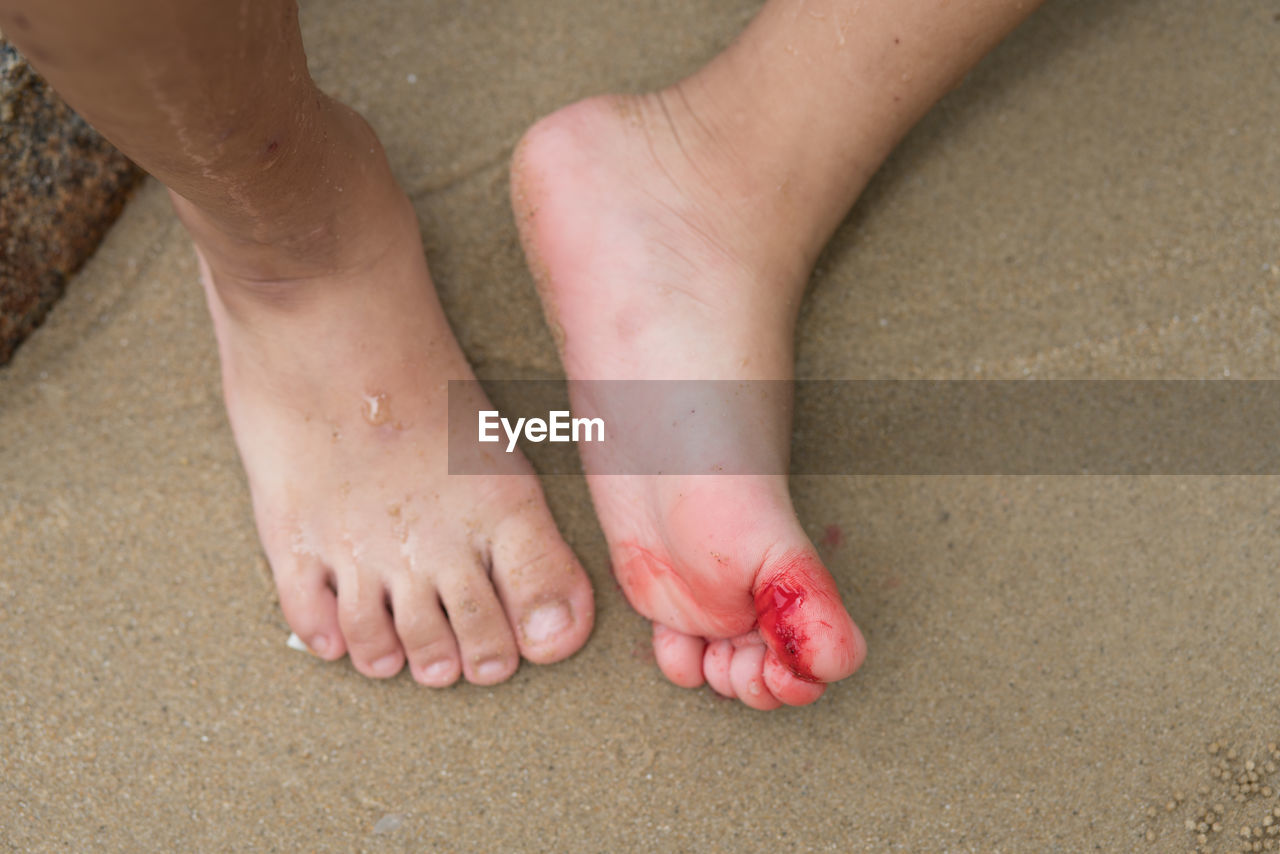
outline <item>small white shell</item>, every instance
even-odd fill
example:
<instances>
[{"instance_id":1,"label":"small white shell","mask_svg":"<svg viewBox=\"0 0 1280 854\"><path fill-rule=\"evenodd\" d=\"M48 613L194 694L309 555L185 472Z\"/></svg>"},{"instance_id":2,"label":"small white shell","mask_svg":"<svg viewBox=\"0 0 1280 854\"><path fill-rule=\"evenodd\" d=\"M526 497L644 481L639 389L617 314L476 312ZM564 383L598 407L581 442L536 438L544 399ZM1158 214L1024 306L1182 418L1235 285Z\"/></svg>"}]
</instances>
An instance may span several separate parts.
<instances>
[{"instance_id":1,"label":"small white shell","mask_svg":"<svg viewBox=\"0 0 1280 854\"><path fill-rule=\"evenodd\" d=\"M306 644L294 633L290 633L287 643L288 647L296 651L309 653L310 651Z\"/></svg>"}]
</instances>

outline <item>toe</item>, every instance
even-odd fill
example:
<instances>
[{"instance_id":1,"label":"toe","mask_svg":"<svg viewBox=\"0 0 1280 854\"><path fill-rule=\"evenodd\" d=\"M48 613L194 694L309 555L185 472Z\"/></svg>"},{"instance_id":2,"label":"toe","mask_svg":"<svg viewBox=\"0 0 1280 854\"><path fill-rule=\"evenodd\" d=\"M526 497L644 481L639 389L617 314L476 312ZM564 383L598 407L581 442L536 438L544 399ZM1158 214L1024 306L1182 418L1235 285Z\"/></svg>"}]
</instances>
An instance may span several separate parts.
<instances>
[{"instance_id":1,"label":"toe","mask_svg":"<svg viewBox=\"0 0 1280 854\"><path fill-rule=\"evenodd\" d=\"M795 706L806 705L816 701L825 692L826 684L821 682L810 682L799 679L780 661L775 653L771 649L766 652L763 667L764 682L770 693L784 704Z\"/></svg>"},{"instance_id":2,"label":"toe","mask_svg":"<svg viewBox=\"0 0 1280 854\"><path fill-rule=\"evenodd\" d=\"M705 641L701 638L679 632L654 622L653 643L655 658L660 669L669 680L680 687L695 688L703 684L702 662L704 657Z\"/></svg>"},{"instance_id":3,"label":"toe","mask_svg":"<svg viewBox=\"0 0 1280 854\"><path fill-rule=\"evenodd\" d=\"M763 668L766 648L763 644L757 642L748 645L738 646L733 649L733 655L729 670L729 675L734 693L742 702L752 708L760 710L769 710L777 708L783 703L770 692L764 681Z\"/></svg>"},{"instance_id":4,"label":"toe","mask_svg":"<svg viewBox=\"0 0 1280 854\"><path fill-rule=\"evenodd\" d=\"M346 651L343 635L339 627L337 598L330 586L328 572L316 558L273 561L275 577L282 611L291 629L313 654L326 660L334 660L341 657Z\"/></svg>"},{"instance_id":5,"label":"toe","mask_svg":"<svg viewBox=\"0 0 1280 854\"><path fill-rule=\"evenodd\" d=\"M391 614L387 606L387 593L380 579L370 572L352 566L338 572L338 618L352 662L358 671L368 676L379 678L394 676L404 665L404 654L394 628Z\"/></svg>"},{"instance_id":6,"label":"toe","mask_svg":"<svg viewBox=\"0 0 1280 854\"><path fill-rule=\"evenodd\" d=\"M491 543L492 575L494 587L506 613L521 655L534 663L550 663L564 659L583 646L592 629L594 617L593 595L588 577L570 548L564 542L544 505L539 502L535 511L507 519L495 534Z\"/></svg>"},{"instance_id":7,"label":"toe","mask_svg":"<svg viewBox=\"0 0 1280 854\"><path fill-rule=\"evenodd\" d=\"M730 698L736 696L730 679L729 670L733 655L733 645L729 639L718 639L708 643L703 661L703 672L707 682L717 693Z\"/></svg>"},{"instance_id":8,"label":"toe","mask_svg":"<svg viewBox=\"0 0 1280 854\"><path fill-rule=\"evenodd\" d=\"M502 607L486 573L473 556L458 557L451 562L448 569L437 581L440 597L459 647L463 674L468 681L482 685L491 685L504 681L514 673L518 663L516 643Z\"/></svg>"},{"instance_id":9,"label":"toe","mask_svg":"<svg viewBox=\"0 0 1280 854\"><path fill-rule=\"evenodd\" d=\"M445 687L455 682L462 672L458 647L433 585L424 579L410 578L397 587L392 597L394 626L408 660L412 676L419 683L433 687Z\"/></svg>"},{"instance_id":10,"label":"toe","mask_svg":"<svg viewBox=\"0 0 1280 854\"><path fill-rule=\"evenodd\" d=\"M853 674L865 657L865 641L844 607L832 577L811 549L799 549L766 562L757 575L753 590L760 633L778 659L792 674L805 681L832 682Z\"/></svg>"}]
</instances>

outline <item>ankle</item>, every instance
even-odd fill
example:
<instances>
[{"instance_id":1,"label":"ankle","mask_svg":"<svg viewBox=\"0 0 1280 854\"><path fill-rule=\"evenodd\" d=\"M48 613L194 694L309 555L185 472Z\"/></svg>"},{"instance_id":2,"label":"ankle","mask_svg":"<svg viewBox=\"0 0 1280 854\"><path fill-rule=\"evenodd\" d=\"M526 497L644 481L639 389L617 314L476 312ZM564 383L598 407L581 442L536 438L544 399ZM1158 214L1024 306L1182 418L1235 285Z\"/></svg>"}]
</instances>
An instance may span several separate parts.
<instances>
[{"instance_id":1,"label":"ankle","mask_svg":"<svg viewBox=\"0 0 1280 854\"><path fill-rule=\"evenodd\" d=\"M644 122L654 137L666 130L673 159L686 161L681 168L666 167L685 182L681 188L689 191L696 205L720 210L724 227L739 236L737 248L742 255L754 257L764 273L790 281L805 281L818 255L863 185L841 186L820 172L793 140L787 139L783 129L764 128L759 115L749 115L738 92L729 95L708 87L703 71L652 95Z\"/></svg>"},{"instance_id":2,"label":"ankle","mask_svg":"<svg viewBox=\"0 0 1280 854\"><path fill-rule=\"evenodd\" d=\"M376 135L359 114L317 92L310 100L312 114L304 118L305 131L268 139L255 158L238 157L219 164L208 176L208 193L196 194L198 201L170 192L175 211L217 277L247 283L279 283L312 278L366 265L381 254L400 221L413 218L409 202L395 181Z\"/></svg>"},{"instance_id":3,"label":"ankle","mask_svg":"<svg viewBox=\"0 0 1280 854\"><path fill-rule=\"evenodd\" d=\"M731 134L725 134L716 114L688 97L683 82L663 90L615 99L613 105L629 128L628 132L643 137L650 159L677 193L666 201L692 228L717 243L726 256L733 257L756 272L756 278L774 280L804 278L810 267L799 222L788 213L782 194L755 170L751 153Z\"/></svg>"}]
</instances>

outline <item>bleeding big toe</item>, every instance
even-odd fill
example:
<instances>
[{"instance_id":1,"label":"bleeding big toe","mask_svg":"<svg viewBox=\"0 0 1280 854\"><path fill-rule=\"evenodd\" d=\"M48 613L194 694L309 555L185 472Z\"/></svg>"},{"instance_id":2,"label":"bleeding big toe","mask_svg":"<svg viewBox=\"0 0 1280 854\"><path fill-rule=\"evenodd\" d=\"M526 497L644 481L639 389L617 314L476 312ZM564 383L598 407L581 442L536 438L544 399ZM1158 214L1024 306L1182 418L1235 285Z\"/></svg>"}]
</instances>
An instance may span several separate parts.
<instances>
[{"instance_id":1,"label":"bleeding big toe","mask_svg":"<svg viewBox=\"0 0 1280 854\"><path fill-rule=\"evenodd\" d=\"M809 549L786 554L765 564L757 575L753 592L760 634L780 665L800 681L825 683L837 681L850 675L861 665L866 653L865 641L843 605L834 580L816 555Z\"/></svg>"}]
</instances>

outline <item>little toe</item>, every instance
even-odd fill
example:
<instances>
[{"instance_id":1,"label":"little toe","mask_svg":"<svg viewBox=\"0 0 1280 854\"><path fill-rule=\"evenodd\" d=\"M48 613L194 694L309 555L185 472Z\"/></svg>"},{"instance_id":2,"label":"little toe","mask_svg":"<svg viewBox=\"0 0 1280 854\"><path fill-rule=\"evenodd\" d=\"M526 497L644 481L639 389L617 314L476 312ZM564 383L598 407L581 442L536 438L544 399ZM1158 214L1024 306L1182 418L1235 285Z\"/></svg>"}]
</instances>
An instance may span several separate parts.
<instances>
[{"instance_id":1,"label":"little toe","mask_svg":"<svg viewBox=\"0 0 1280 854\"><path fill-rule=\"evenodd\" d=\"M718 639L708 643L703 660L703 672L707 682L713 690L726 697L735 698L734 690L729 676L730 666L733 656L733 646L731 641L727 639Z\"/></svg>"},{"instance_id":2,"label":"little toe","mask_svg":"<svg viewBox=\"0 0 1280 854\"><path fill-rule=\"evenodd\" d=\"M763 673L765 646L759 643L734 647L729 671L730 679L735 695L749 707L760 710L776 709L782 705L781 701L772 694L765 683Z\"/></svg>"},{"instance_id":3,"label":"little toe","mask_svg":"<svg viewBox=\"0 0 1280 854\"><path fill-rule=\"evenodd\" d=\"M663 674L673 683L681 687L694 688L702 685L704 680L702 665L706 643L702 638L685 634L655 622L653 630L653 647L656 661Z\"/></svg>"},{"instance_id":4,"label":"little toe","mask_svg":"<svg viewBox=\"0 0 1280 854\"><path fill-rule=\"evenodd\" d=\"M313 654L325 660L334 660L341 657L347 650L339 623L337 598L330 586L328 572L317 558L285 559L280 561L289 568L277 568L274 572L282 611L291 629Z\"/></svg>"},{"instance_id":5,"label":"little toe","mask_svg":"<svg viewBox=\"0 0 1280 854\"><path fill-rule=\"evenodd\" d=\"M421 684L433 687L445 687L454 683L462 673L458 645L440 603L435 588L426 580L415 578L405 582L393 595L393 623L408 660L412 677Z\"/></svg>"},{"instance_id":6,"label":"little toe","mask_svg":"<svg viewBox=\"0 0 1280 854\"><path fill-rule=\"evenodd\" d=\"M492 579L498 596L504 607L521 656L540 665L562 660L582 647L591 632L594 619L594 604L590 581L571 549L565 544L545 507L539 502L538 508L520 516L509 518L498 530L491 543Z\"/></svg>"},{"instance_id":7,"label":"little toe","mask_svg":"<svg viewBox=\"0 0 1280 854\"><path fill-rule=\"evenodd\" d=\"M826 684L821 682L810 682L799 679L780 661L771 648L765 655L763 669L764 682L771 694L786 705L799 706L806 705L816 701L825 692Z\"/></svg>"},{"instance_id":8,"label":"little toe","mask_svg":"<svg viewBox=\"0 0 1280 854\"><path fill-rule=\"evenodd\" d=\"M338 617L353 665L360 672L370 677L387 678L399 672L404 663L404 653L394 628L392 617L387 605L387 594L382 582L373 574L352 566L338 572Z\"/></svg>"},{"instance_id":9,"label":"little toe","mask_svg":"<svg viewBox=\"0 0 1280 854\"><path fill-rule=\"evenodd\" d=\"M508 679L515 671L518 664L518 651L507 618L487 575L473 557L458 557L455 564L437 581L440 597L459 647L463 674L468 681L481 685L492 685Z\"/></svg>"}]
</instances>

